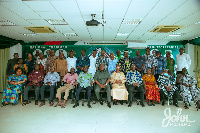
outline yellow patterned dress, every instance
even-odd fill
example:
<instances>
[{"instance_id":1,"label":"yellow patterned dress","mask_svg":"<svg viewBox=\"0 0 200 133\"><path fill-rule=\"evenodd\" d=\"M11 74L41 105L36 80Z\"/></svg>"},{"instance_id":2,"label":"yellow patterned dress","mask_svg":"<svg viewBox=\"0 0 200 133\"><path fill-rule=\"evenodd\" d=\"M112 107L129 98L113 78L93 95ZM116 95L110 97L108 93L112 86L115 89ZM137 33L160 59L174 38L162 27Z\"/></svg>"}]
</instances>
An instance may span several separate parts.
<instances>
[{"instance_id":1,"label":"yellow patterned dress","mask_svg":"<svg viewBox=\"0 0 200 133\"><path fill-rule=\"evenodd\" d=\"M111 97L112 95L113 99L118 100L128 100L128 92L125 86L126 78L123 72L118 73L114 72L113 72L111 76L111 83L114 83L112 84ZM116 79L117 80L121 80L123 82L120 84L115 83Z\"/></svg>"}]
</instances>

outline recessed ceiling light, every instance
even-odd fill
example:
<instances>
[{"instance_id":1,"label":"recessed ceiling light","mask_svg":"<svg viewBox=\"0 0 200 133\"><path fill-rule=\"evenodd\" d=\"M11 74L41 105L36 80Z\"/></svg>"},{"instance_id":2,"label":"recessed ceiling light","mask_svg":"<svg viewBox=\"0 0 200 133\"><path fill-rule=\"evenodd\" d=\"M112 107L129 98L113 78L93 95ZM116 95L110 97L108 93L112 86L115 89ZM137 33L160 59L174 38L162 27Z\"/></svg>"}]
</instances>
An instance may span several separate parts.
<instances>
[{"instance_id":1,"label":"recessed ceiling light","mask_svg":"<svg viewBox=\"0 0 200 133\"><path fill-rule=\"evenodd\" d=\"M11 22L7 20L3 21L0 21L0 26L12 26L17 24Z\"/></svg>"},{"instance_id":2,"label":"recessed ceiling light","mask_svg":"<svg viewBox=\"0 0 200 133\"><path fill-rule=\"evenodd\" d=\"M22 35L34 37L38 35L36 34L24 34Z\"/></svg>"},{"instance_id":3,"label":"recessed ceiling light","mask_svg":"<svg viewBox=\"0 0 200 133\"><path fill-rule=\"evenodd\" d=\"M122 24L127 24L130 25L128 24L133 25L137 25L143 20L141 19L124 19L122 22Z\"/></svg>"},{"instance_id":4,"label":"recessed ceiling light","mask_svg":"<svg viewBox=\"0 0 200 133\"><path fill-rule=\"evenodd\" d=\"M127 36L131 33L117 33L117 36Z\"/></svg>"},{"instance_id":5,"label":"recessed ceiling light","mask_svg":"<svg viewBox=\"0 0 200 133\"><path fill-rule=\"evenodd\" d=\"M47 22L52 25L68 25L68 24L64 19L60 20L54 19L46 19Z\"/></svg>"},{"instance_id":6,"label":"recessed ceiling light","mask_svg":"<svg viewBox=\"0 0 200 133\"><path fill-rule=\"evenodd\" d=\"M75 33L65 33L62 35L67 36L79 36Z\"/></svg>"}]
</instances>

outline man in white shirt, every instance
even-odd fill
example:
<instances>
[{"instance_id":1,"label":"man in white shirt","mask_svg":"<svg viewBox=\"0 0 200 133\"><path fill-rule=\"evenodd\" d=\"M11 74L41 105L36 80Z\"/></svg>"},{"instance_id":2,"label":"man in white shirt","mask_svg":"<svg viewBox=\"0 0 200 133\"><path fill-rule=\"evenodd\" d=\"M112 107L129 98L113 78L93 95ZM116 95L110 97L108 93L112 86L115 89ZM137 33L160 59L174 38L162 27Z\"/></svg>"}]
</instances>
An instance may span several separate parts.
<instances>
[{"instance_id":1,"label":"man in white shirt","mask_svg":"<svg viewBox=\"0 0 200 133\"><path fill-rule=\"evenodd\" d=\"M191 60L189 55L184 53L185 49L184 47L180 47L179 52L179 53L180 54L176 55L177 67L177 74L182 74L182 69L185 68L188 70L191 64Z\"/></svg>"},{"instance_id":2,"label":"man in white shirt","mask_svg":"<svg viewBox=\"0 0 200 133\"><path fill-rule=\"evenodd\" d=\"M76 62L77 58L75 57L74 56L74 51L73 50L69 50L68 54L69 52L69 57L65 60L67 60L67 62L68 71L69 73L71 68L76 68ZM76 70L75 69L75 71L76 71Z\"/></svg>"},{"instance_id":3,"label":"man in white shirt","mask_svg":"<svg viewBox=\"0 0 200 133\"><path fill-rule=\"evenodd\" d=\"M91 72L94 78L94 75L96 71L96 60L98 56L97 55L97 51L95 50L93 50L92 55L89 57L90 61L90 66L88 71L90 74Z\"/></svg>"}]
</instances>

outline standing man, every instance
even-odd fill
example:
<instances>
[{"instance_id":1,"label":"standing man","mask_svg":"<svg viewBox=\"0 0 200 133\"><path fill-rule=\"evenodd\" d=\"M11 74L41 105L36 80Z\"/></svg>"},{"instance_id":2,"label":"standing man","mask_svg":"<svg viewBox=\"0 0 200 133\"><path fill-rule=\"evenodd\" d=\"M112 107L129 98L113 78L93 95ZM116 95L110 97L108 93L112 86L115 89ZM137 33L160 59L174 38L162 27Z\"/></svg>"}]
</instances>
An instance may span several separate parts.
<instances>
[{"instance_id":1,"label":"standing man","mask_svg":"<svg viewBox=\"0 0 200 133\"><path fill-rule=\"evenodd\" d=\"M9 76L9 75L13 74L13 68L15 64L18 64L18 56L19 58L18 53L14 53L13 57L14 55L14 58L9 60L8 60L6 72L6 80Z\"/></svg>"},{"instance_id":2,"label":"standing man","mask_svg":"<svg viewBox=\"0 0 200 133\"><path fill-rule=\"evenodd\" d=\"M155 76L156 82L158 80L159 76L162 72L165 68L166 70L167 63L166 62L166 58L162 56L160 51L156 51L156 57L157 55L156 59L158 60L158 64L155 68Z\"/></svg>"},{"instance_id":3,"label":"standing man","mask_svg":"<svg viewBox=\"0 0 200 133\"><path fill-rule=\"evenodd\" d=\"M167 64L166 69L167 69L170 71L167 73L173 77L174 77L174 69L175 61L172 57L171 59L171 53L172 52L168 51L166 53L166 60Z\"/></svg>"},{"instance_id":4,"label":"standing man","mask_svg":"<svg viewBox=\"0 0 200 133\"><path fill-rule=\"evenodd\" d=\"M147 74L147 68L150 68L151 70L152 75L154 75L155 68L158 64L158 62L156 58L152 55L150 55L150 49L148 46L146 49L146 54L143 55L143 57L145 60L145 64L143 69L145 74L146 72Z\"/></svg>"},{"instance_id":5,"label":"standing man","mask_svg":"<svg viewBox=\"0 0 200 133\"><path fill-rule=\"evenodd\" d=\"M185 49L184 47L180 47L179 52L179 53L180 54L176 55L177 67L177 74L182 74L182 69L185 68L188 70L191 64L191 60L189 55L184 53Z\"/></svg>"},{"instance_id":6,"label":"standing man","mask_svg":"<svg viewBox=\"0 0 200 133\"><path fill-rule=\"evenodd\" d=\"M116 52L117 55L116 56L117 60L119 60L124 56L121 55L121 51L118 49Z\"/></svg>"},{"instance_id":7,"label":"standing man","mask_svg":"<svg viewBox=\"0 0 200 133\"><path fill-rule=\"evenodd\" d=\"M121 58L118 62L119 66L120 65L122 71L126 76L127 72L130 70L132 64L134 64L133 60L129 57L128 56L128 50L125 50L124 53L124 57Z\"/></svg>"},{"instance_id":8,"label":"standing man","mask_svg":"<svg viewBox=\"0 0 200 133\"><path fill-rule=\"evenodd\" d=\"M90 61L90 66L88 72L91 73L92 73L93 77L94 77L96 70L96 65L97 55L97 51L95 50L93 50L92 55L89 57Z\"/></svg>"},{"instance_id":9,"label":"standing man","mask_svg":"<svg viewBox=\"0 0 200 133\"><path fill-rule=\"evenodd\" d=\"M143 70L145 62L145 59L141 56L140 55L140 50L137 50L136 53L136 57L133 58L133 60L135 64L135 69L139 72L141 72L139 73L143 75Z\"/></svg>"},{"instance_id":10,"label":"standing man","mask_svg":"<svg viewBox=\"0 0 200 133\"><path fill-rule=\"evenodd\" d=\"M133 92L136 88L139 91L140 95L140 105L143 107L145 107L144 102L144 86L141 74L136 70L136 68L135 64L132 64L131 69L131 70L127 72L126 78L128 83L127 89L129 90L129 103L128 107L131 107L132 105L132 101L134 97Z\"/></svg>"},{"instance_id":11,"label":"standing man","mask_svg":"<svg viewBox=\"0 0 200 133\"><path fill-rule=\"evenodd\" d=\"M29 89L30 91L33 87L35 90L35 97L36 95L35 100L35 105L38 105L38 100L40 91L41 81L45 80L44 79L44 75L43 72L39 71L40 67L39 64L36 64L35 66L35 70L34 70L31 72L30 73L28 76L28 83L25 88L24 91L24 101L26 101L22 104L25 105L29 103L28 100L28 95Z\"/></svg>"},{"instance_id":12,"label":"standing man","mask_svg":"<svg viewBox=\"0 0 200 133\"><path fill-rule=\"evenodd\" d=\"M68 71L69 73L71 68L75 68L76 69L76 62L77 58L73 56L75 55L75 54L73 50L69 50L68 52L69 56L66 60L67 60L67 65ZM74 71L76 72L76 70Z\"/></svg>"},{"instance_id":13,"label":"standing man","mask_svg":"<svg viewBox=\"0 0 200 133\"><path fill-rule=\"evenodd\" d=\"M97 97L97 98L100 102L101 105L103 105L103 102L101 97L100 99L100 95L99 93L101 89L102 89L106 90L107 94L107 101L108 101L107 105L110 109L111 107L111 91L109 83L111 78L111 77L108 71L106 69L105 71L105 66L102 62L99 67L99 70L96 71L94 78L95 84L96 82L95 89L95 93Z\"/></svg>"},{"instance_id":14,"label":"standing man","mask_svg":"<svg viewBox=\"0 0 200 133\"><path fill-rule=\"evenodd\" d=\"M50 106L53 106L54 102L53 104L54 95L54 91L56 82L60 81L60 77L58 73L54 71L56 70L54 69L56 68L52 67L50 68L50 72L48 72L44 79L44 84L41 88L40 90L41 94L41 104L38 106L40 107L44 105L45 105L44 91L49 88L50 90L50 96L49 98Z\"/></svg>"},{"instance_id":15,"label":"standing man","mask_svg":"<svg viewBox=\"0 0 200 133\"><path fill-rule=\"evenodd\" d=\"M47 59L46 66L47 72L50 72L50 68L53 66L54 66L55 61L57 58L55 55L55 54L54 50L51 50L50 53L50 55Z\"/></svg>"},{"instance_id":16,"label":"standing man","mask_svg":"<svg viewBox=\"0 0 200 133\"><path fill-rule=\"evenodd\" d=\"M78 81L77 81L80 85L81 86L77 89L76 94L76 102L74 106L72 107L74 108L78 106L79 106L79 95L81 91L85 88L87 90L88 102L87 106L90 108L91 108L90 101L91 93L91 89L93 88L91 88L93 85L93 77L91 73L88 73L88 67L86 64L83 68L83 72L80 73L78 77Z\"/></svg>"},{"instance_id":17,"label":"standing man","mask_svg":"<svg viewBox=\"0 0 200 133\"><path fill-rule=\"evenodd\" d=\"M59 53L59 58L55 60L55 61L54 65L55 69L56 72L60 72L61 79L66 75L68 71L67 66L67 62L64 58L63 59L64 55L63 53Z\"/></svg>"},{"instance_id":18,"label":"standing man","mask_svg":"<svg viewBox=\"0 0 200 133\"><path fill-rule=\"evenodd\" d=\"M108 70L111 76L111 72L112 73L115 71L116 65L118 61L114 56L114 53L110 53L109 63L108 68Z\"/></svg>"},{"instance_id":19,"label":"standing man","mask_svg":"<svg viewBox=\"0 0 200 133\"><path fill-rule=\"evenodd\" d=\"M101 56L97 58L96 63L96 69L98 70L100 66L101 63L103 63L105 67L105 70L108 70L109 60L109 58L105 56L105 52L103 49L101 52Z\"/></svg>"},{"instance_id":20,"label":"standing man","mask_svg":"<svg viewBox=\"0 0 200 133\"><path fill-rule=\"evenodd\" d=\"M86 54L86 50L84 49L82 49L81 54L81 56L79 56L76 62L77 72L77 74L80 74L81 70L82 72L84 67L86 64L89 68L90 62L89 58L84 54Z\"/></svg>"}]
</instances>

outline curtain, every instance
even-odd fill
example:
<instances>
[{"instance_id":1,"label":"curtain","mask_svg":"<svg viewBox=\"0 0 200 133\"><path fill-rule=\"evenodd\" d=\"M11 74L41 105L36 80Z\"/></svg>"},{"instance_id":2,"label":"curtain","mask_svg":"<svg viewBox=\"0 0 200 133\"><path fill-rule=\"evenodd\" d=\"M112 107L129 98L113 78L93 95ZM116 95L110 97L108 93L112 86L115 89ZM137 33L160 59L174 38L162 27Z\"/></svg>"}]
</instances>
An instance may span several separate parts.
<instances>
[{"instance_id":1,"label":"curtain","mask_svg":"<svg viewBox=\"0 0 200 133\"><path fill-rule=\"evenodd\" d=\"M194 58L195 72L195 77L198 81L199 88L200 86L200 46L196 45L195 44L194 51Z\"/></svg>"},{"instance_id":2,"label":"curtain","mask_svg":"<svg viewBox=\"0 0 200 133\"><path fill-rule=\"evenodd\" d=\"M6 74L6 70L8 61L10 58L10 48L6 48L4 49L0 49L0 92L4 92L3 91L6 87L7 83Z\"/></svg>"}]
</instances>

